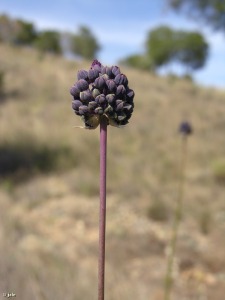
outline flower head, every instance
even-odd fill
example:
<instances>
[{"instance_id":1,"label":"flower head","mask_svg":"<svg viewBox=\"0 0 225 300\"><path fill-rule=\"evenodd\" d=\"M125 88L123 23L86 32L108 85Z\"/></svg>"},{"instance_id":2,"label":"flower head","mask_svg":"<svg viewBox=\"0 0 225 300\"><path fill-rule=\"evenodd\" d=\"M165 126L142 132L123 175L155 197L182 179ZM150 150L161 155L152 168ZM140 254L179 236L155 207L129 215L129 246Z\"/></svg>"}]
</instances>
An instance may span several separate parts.
<instances>
[{"instance_id":1,"label":"flower head","mask_svg":"<svg viewBox=\"0 0 225 300\"><path fill-rule=\"evenodd\" d=\"M192 134L193 130L191 124L188 122L186 121L181 123L179 128L179 132L184 135L188 135Z\"/></svg>"},{"instance_id":2,"label":"flower head","mask_svg":"<svg viewBox=\"0 0 225 300\"><path fill-rule=\"evenodd\" d=\"M85 124L85 128L90 129L95 129L99 124L102 116L105 116L108 120L108 124L119 127L127 124L132 114L134 106L133 100L134 98L134 91L129 88L126 75L122 74L118 66L107 67L109 66L104 67L98 60L94 60L89 70L82 70L78 71L77 80L70 90L71 95L73 96L72 105L75 114L81 116Z\"/></svg>"}]
</instances>

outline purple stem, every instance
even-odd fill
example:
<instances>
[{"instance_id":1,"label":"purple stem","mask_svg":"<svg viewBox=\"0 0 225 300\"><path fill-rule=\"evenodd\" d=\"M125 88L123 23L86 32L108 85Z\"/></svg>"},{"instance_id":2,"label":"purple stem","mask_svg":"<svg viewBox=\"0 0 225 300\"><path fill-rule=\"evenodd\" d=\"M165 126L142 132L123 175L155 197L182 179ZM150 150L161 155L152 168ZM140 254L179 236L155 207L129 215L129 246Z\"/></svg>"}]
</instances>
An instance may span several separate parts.
<instances>
[{"instance_id":1,"label":"purple stem","mask_svg":"<svg viewBox=\"0 0 225 300\"><path fill-rule=\"evenodd\" d=\"M104 116L101 118L100 125L100 200L99 223L99 253L98 286L98 300L104 300L104 290L105 268L105 238L106 216L106 168L107 146L107 129L108 121Z\"/></svg>"}]
</instances>

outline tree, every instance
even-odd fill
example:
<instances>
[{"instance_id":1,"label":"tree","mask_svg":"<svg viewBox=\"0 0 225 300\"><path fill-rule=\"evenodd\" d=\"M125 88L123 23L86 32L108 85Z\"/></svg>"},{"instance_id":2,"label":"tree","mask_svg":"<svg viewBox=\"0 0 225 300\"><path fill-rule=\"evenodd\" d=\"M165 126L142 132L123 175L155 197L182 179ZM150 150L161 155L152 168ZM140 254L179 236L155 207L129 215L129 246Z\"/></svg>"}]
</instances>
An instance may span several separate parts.
<instances>
[{"instance_id":1,"label":"tree","mask_svg":"<svg viewBox=\"0 0 225 300\"><path fill-rule=\"evenodd\" d=\"M201 19L206 24L210 26L214 29L216 30L220 30L225 32L225 1L223 0L166 0L171 8L177 11L181 11L190 16L198 20Z\"/></svg>"},{"instance_id":2,"label":"tree","mask_svg":"<svg viewBox=\"0 0 225 300\"><path fill-rule=\"evenodd\" d=\"M121 64L131 67L143 70L151 70L152 68L152 63L149 56L145 55L134 54L136 55L131 55L127 57L126 58L121 60L120 63Z\"/></svg>"},{"instance_id":3,"label":"tree","mask_svg":"<svg viewBox=\"0 0 225 300\"><path fill-rule=\"evenodd\" d=\"M12 19L6 15L0 15L0 41L7 42L11 44L22 45L31 45L35 39L36 39L37 35L35 28L33 24L19 19Z\"/></svg>"},{"instance_id":4,"label":"tree","mask_svg":"<svg viewBox=\"0 0 225 300\"><path fill-rule=\"evenodd\" d=\"M21 45L31 45L37 37L37 33L33 24L22 20L16 20L17 26L18 29L16 34L15 35L15 43Z\"/></svg>"},{"instance_id":5,"label":"tree","mask_svg":"<svg viewBox=\"0 0 225 300\"><path fill-rule=\"evenodd\" d=\"M97 53L100 49L100 47L96 39L91 32L90 29L84 26L81 26L77 34L73 36L72 45L73 52L78 55L86 59L93 59L95 58Z\"/></svg>"},{"instance_id":6,"label":"tree","mask_svg":"<svg viewBox=\"0 0 225 300\"><path fill-rule=\"evenodd\" d=\"M205 40L203 35L198 32L190 32L179 30L174 30L166 26L160 26L150 31L147 35L147 38L145 44L145 53L142 55L137 55L139 54L129 56L121 61L123 64L134 67L140 69L153 71L173 62L180 64L186 68L187 73L189 73L193 70L196 70L203 67L207 60L208 54L208 50L209 46Z\"/></svg>"},{"instance_id":7,"label":"tree","mask_svg":"<svg viewBox=\"0 0 225 300\"><path fill-rule=\"evenodd\" d=\"M36 48L40 50L42 52L49 52L57 54L61 54L60 40L59 33L56 31L41 31L43 32L39 33L37 38L34 44Z\"/></svg>"},{"instance_id":8,"label":"tree","mask_svg":"<svg viewBox=\"0 0 225 300\"><path fill-rule=\"evenodd\" d=\"M146 43L146 50L147 54L151 59L155 68L157 68L168 63L172 60L174 59L174 57L176 50L176 39L175 32L170 28L166 26L159 26L148 33Z\"/></svg>"},{"instance_id":9,"label":"tree","mask_svg":"<svg viewBox=\"0 0 225 300\"><path fill-rule=\"evenodd\" d=\"M196 32L183 32L182 31L178 32L179 37L177 47L177 58L176 56L177 61L186 66L187 70L196 70L203 67L204 66L208 56L208 45L204 38L200 33Z\"/></svg>"},{"instance_id":10,"label":"tree","mask_svg":"<svg viewBox=\"0 0 225 300\"><path fill-rule=\"evenodd\" d=\"M164 65L168 64L172 62L176 62L186 67L189 71L198 69L203 67L207 59L208 53L208 45L204 38L200 33L196 32L177 31L165 26L161 26L149 32L146 43L146 51L149 56L152 63L156 69Z\"/></svg>"}]
</instances>

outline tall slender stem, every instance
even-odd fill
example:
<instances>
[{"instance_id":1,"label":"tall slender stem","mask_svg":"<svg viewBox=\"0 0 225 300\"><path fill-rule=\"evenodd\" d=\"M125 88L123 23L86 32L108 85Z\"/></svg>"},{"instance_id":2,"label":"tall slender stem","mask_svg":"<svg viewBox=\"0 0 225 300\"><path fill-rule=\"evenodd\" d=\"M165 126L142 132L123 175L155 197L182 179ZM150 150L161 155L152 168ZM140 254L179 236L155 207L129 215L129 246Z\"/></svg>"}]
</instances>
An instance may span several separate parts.
<instances>
[{"instance_id":1,"label":"tall slender stem","mask_svg":"<svg viewBox=\"0 0 225 300\"><path fill-rule=\"evenodd\" d=\"M104 116L101 118L100 127L100 199L99 222L99 258L98 281L98 300L104 300L104 292L105 270L105 239L106 217L106 169L107 147L107 129L108 121Z\"/></svg>"},{"instance_id":2,"label":"tall slender stem","mask_svg":"<svg viewBox=\"0 0 225 300\"><path fill-rule=\"evenodd\" d=\"M178 189L178 195L174 221L172 231L171 243L170 245L168 261L166 274L165 281L165 289L164 300L169 300L170 298L171 290L173 285L172 272L175 255L179 226L181 221L183 209L183 195L184 187L185 175L185 171L187 156L187 137L185 134L182 138L181 152L182 158L181 156L180 173L180 177Z\"/></svg>"}]
</instances>

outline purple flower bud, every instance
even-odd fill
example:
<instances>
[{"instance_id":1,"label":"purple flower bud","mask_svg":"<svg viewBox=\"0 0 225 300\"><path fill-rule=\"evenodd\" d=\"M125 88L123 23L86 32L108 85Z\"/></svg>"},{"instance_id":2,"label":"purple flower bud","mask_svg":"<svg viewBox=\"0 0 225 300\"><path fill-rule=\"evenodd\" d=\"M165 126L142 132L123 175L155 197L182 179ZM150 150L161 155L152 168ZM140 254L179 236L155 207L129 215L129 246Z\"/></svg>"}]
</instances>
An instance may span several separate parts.
<instances>
[{"instance_id":1,"label":"purple flower bud","mask_svg":"<svg viewBox=\"0 0 225 300\"><path fill-rule=\"evenodd\" d=\"M103 74L102 77L103 77L105 81L109 80L109 76L107 74Z\"/></svg>"},{"instance_id":2,"label":"purple flower bud","mask_svg":"<svg viewBox=\"0 0 225 300\"><path fill-rule=\"evenodd\" d=\"M76 84L78 89L81 91L84 91L88 89L89 87L89 85L87 81L83 79L79 79L81 80L78 80Z\"/></svg>"},{"instance_id":3,"label":"purple flower bud","mask_svg":"<svg viewBox=\"0 0 225 300\"><path fill-rule=\"evenodd\" d=\"M97 65L96 64L93 68L93 70L95 70L99 73L101 73L101 67L100 67Z\"/></svg>"},{"instance_id":4,"label":"purple flower bud","mask_svg":"<svg viewBox=\"0 0 225 300\"><path fill-rule=\"evenodd\" d=\"M101 68L101 74L106 74L106 68L107 67L103 66Z\"/></svg>"},{"instance_id":5,"label":"purple flower bud","mask_svg":"<svg viewBox=\"0 0 225 300\"><path fill-rule=\"evenodd\" d=\"M102 89L101 90L105 87L105 81L103 77L102 76L97 78L96 78L94 82L94 86L98 89Z\"/></svg>"},{"instance_id":6,"label":"purple flower bud","mask_svg":"<svg viewBox=\"0 0 225 300\"><path fill-rule=\"evenodd\" d=\"M116 85L114 81L115 80L109 79L111 80L108 80L107 79L106 84L108 88L109 92L115 92L116 90Z\"/></svg>"},{"instance_id":7,"label":"purple flower bud","mask_svg":"<svg viewBox=\"0 0 225 300\"><path fill-rule=\"evenodd\" d=\"M119 67L117 66L113 66L112 65L111 70L114 76L116 76L121 73Z\"/></svg>"},{"instance_id":8,"label":"purple flower bud","mask_svg":"<svg viewBox=\"0 0 225 300\"><path fill-rule=\"evenodd\" d=\"M97 102L93 101L90 101L88 104L88 108L91 110L93 110L98 106Z\"/></svg>"},{"instance_id":9,"label":"purple flower bud","mask_svg":"<svg viewBox=\"0 0 225 300\"><path fill-rule=\"evenodd\" d=\"M112 68L111 68L107 66L103 67L102 66L101 72L102 74L106 74L111 80L114 76L115 77L112 72Z\"/></svg>"},{"instance_id":10,"label":"purple flower bud","mask_svg":"<svg viewBox=\"0 0 225 300\"><path fill-rule=\"evenodd\" d=\"M70 92L70 93L73 97L78 98L79 96L80 91L77 87L76 85L75 85L71 87Z\"/></svg>"},{"instance_id":11,"label":"purple flower bud","mask_svg":"<svg viewBox=\"0 0 225 300\"><path fill-rule=\"evenodd\" d=\"M102 95L99 99L99 104L101 105L107 102L106 101L105 94L103 97Z\"/></svg>"},{"instance_id":12,"label":"purple flower bud","mask_svg":"<svg viewBox=\"0 0 225 300\"><path fill-rule=\"evenodd\" d=\"M111 104L114 102L115 98L115 94L109 94L107 96L106 94L106 99L110 105Z\"/></svg>"},{"instance_id":13,"label":"purple flower bud","mask_svg":"<svg viewBox=\"0 0 225 300\"><path fill-rule=\"evenodd\" d=\"M95 99L95 101L101 105L102 104L106 102L106 98L104 94L102 94L98 95Z\"/></svg>"},{"instance_id":14,"label":"purple flower bud","mask_svg":"<svg viewBox=\"0 0 225 300\"><path fill-rule=\"evenodd\" d=\"M126 119L127 115L126 117L126 113L125 115L122 111L122 113L119 113L121 114L117 116L118 121L122 121Z\"/></svg>"},{"instance_id":15,"label":"purple flower bud","mask_svg":"<svg viewBox=\"0 0 225 300\"><path fill-rule=\"evenodd\" d=\"M77 76L78 80L82 79L87 80L88 80L88 72L85 70L79 70Z\"/></svg>"},{"instance_id":16,"label":"purple flower bud","mask_svg":"<svg viewBox=\"0 0 225 300\"><path fill-rule=\"evenodd\" d=\"M118 105L124 102L122 101L124 100L119 99L116 100L116 105Z\"/></svg>"},{"instance_id":17,"label":"purple flower bud","mask_svg":"<svg viewBox=\"0 0 225 300\"><path fill-rule=\"evenodd\" d=\"M134 91L132 89L128 89L127 92L127 97L131 99L134 97Z\"/></svg>"},{"instance_id":18,"label":"purple flower bud","mask_svg":"<svg viewBox=\"0 0 225 300\"><path fill-rule=\"evenodd\" d=\"M121 75L123 74L119 74L115 76L115 80L114 78L116 84L119 85L120 83Z\"/></svg>"},{"instance_id":19,"label":"purple flower bud","mask_svg":"<svg viewBox=\"0 0 225 300\"><path fill-rule=\"evenodd\" d=\"M80 97L81 101L87 101L85 102L93 100L93 97L90 91L91 90L85 90L87 91L80 92Z\"/></svg>"},{"instance_id":20,"label":"purple flower bud","mask_svg":"<svg viewBox=\"0 0 225 300\"><path fill-rule=\"evenodd\" d=\"M73 100L72 103L72 107L74 110L78 110L79 108L82 104L82 102L78 100Z\"/></svg>"},{"instance_id":21,"label":"purple flower bud","mask_svg":"<svg viewBox=\"0 0 225 300\"><path fill-rule=\"evenodd\" d=\"M81 105L79 108L79 113L82 115L88 113L89 111L88 107L85 105Z\"/></svg>"},{"instance_id":22,"label":"purple flower bud","mask_svg":"<svg viewBox=\"0 0 225 300\"><path fill-rule=\"evenodd\" d=\"M191 124L189 122L185 121L186 122L182 122L180 125L179 130L183 135L189 135L191 134L193 130Z\"/></svg>"},{"instance_id":23,"label":"purple flower bud","mask_svg":"<svg viewBox=\"0 0 225 300\"><path fill-rule=\"evenodd\" d=\"M106 67L105 73L110 77L108 78L112 78L113 77L112 68L111 68L107 66Z\"/></svg>"},{"instance_id":24,"label":"purple flower bud","mask_svg":"<svg viewBox=\"0 0 225 300\"><path fill-rule=\"evenodd\" d=\"M92 92L93 97L95 98L99 95L101 94L99 90L98 89L94 89Z\"/></svg>"},{"instance_id":25,"label":"purple flower bud","mask_svg":"<svg viewBox=\"0 0 225 300\"><path fill-rule=\"evenodd\" d=\"M124 110L131 111L132 109L132 105L128 104L125 104L124 106Z\"/></svg>"},{"instance_id":26,"label":"purple flower bud","mask_svg":"<svg viewBox=\"0 0 225 300\"><path fill-rule=\"evenodd\" d=\"M127 77L123 74L118 74L115 78L115 80L114 78L116 84L118 85L122 85L127 86L128 82Z\"/></svg>"},{"instance_id":27,"label":"purple flower bud","mask_svg":"<svg viewBox=\"0 0 225 300\"><path fill-rule=\"evenodd\" d=\"M116 95L124 95L126 92L126 90L124 86L123 85L119 85L118 87L117 85Z\"/></svg>"},{"instance_id":28,"label":"purple flower bud","mask_svg":"<svg viewBox=\"0 0 225 300\"><path fill-rule=\"evenodd\" d=\"M99 74L98 70L94 69L90 69L88 72L88 77L90 81L90 82L94 82L94 81L99 75Z\"/></svg>"},{"instance_id":29,"label":"purple flower bud","mask_svg":"<svg viewBox=\"0 0 225 300\"><path fill-rule=\"evenodd\" d=\"M121 80L120 84L124 84L122 85L126 86L128 85L128 80L126 76L127 75L122 74L121 76Z\"/></svg>"},{"instance_id":30,"label":"purple flower bud","mask_svg":"<svg viewBox=\"0 0 225 300\"><path fill-rule=\"evenodd\" d=\"M93 111L97 114L103 114L103 110L102 107L98 107Z\"/></svg>"},{"instance_id":31,"label":"purple flower bud","mask_svg":"<svg viewBox=\"0 0 225 300\"><path fill-rule=\"evenodd\" d=\"M91 69L94 69L97 70L100 74L102 67L101 63L97 60L96 59L92 62Z\"/></svg>"},{"instance_id":32,"label":"purple flower bud","mask_svg":"<svg viewBox=\"0 0 225 300\"><path fill-rule=\"evenodd\" d=\"M121 111L123 108L123 102L119 104L116 106L116 111Z\"/></svg>"},{"instance_id":33,"label":"purple flower bud","mask_svg":"<svg viewBox=\"0 0 225 300\"><path fill-rule=\"evenodd\" d=\"M92 63L91 68L92 68L97 65L97 66L101 67L102 66L100 62L96 59L94 59Z\"/></svg>"},{"instance_id":34,"label":"purple flower bud","mask_svg":"<svg viewBox=\"0 0 225 300\"><path fill-rule=\"evenodd\" d=\"M113 112L113 107L109 105L108 105L104 111L104 113L109 113Z\"/></svg>"}]
</instances>

